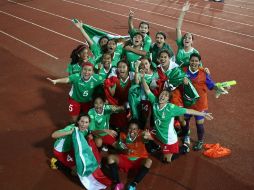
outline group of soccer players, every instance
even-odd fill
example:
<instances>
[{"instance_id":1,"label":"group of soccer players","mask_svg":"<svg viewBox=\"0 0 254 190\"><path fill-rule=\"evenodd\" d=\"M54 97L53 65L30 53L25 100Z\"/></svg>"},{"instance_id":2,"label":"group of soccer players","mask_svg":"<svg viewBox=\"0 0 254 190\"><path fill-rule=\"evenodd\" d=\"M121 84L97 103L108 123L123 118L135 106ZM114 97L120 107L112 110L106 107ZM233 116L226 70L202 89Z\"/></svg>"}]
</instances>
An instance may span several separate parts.
<instances>
[{"instance_id":1,"label":"group of soccer players","mask_svg":"<svg viewBox=\"0 0 254 190\"><path fill-rule=\"evenodd\" d=\"M191 117L195 116L198 140L193 146L193 150L202 150L204 135L204 119L212 120L212 115L208 112L208 105L207 94L208 90L215 90L219 93L223 93L224 89L217 87L211 78L209 70L203 67L199 53L193 46L193 35L189 32L182 36L181 28L185 13L189 10L190 5L188 0L182 8L176 28L176 41L178 49L175 54L170 45L166 43L166 33L157 31L153 44L149 31L149 23L141 21L137 30L134 26L133 21L134 13L130 10L128 22L128 31L130 39L126 40L110 38L104 35L96 42L90 38L83 28L83 23L75 19L74 23L81 32L89 46L80 45L71 52L71 60L67 69L69 77L56 79L46 78L54 84L63 83L71 83L68 101L69 105L69 111L73 124L69 125L63 129L53 132L52 137L57 139L54 146L54 153L57 158L52 160L52 167L59 167L63 165L75 172L75 164L72 145L70 137L75 127L79 128L89 140L93 142L100 151L109 151L106 158L113 189L117 190L124 189L124 184L121 183L118 172L119 168L126 172L132 169L138 170L132 182L128 184L127 189L134 190L138 184L148 172L152 164L148 153L161 154L163 162L169 163L180 153L188 153L190 149L190 129L189 125ZM176 131L181 131L181 138ZM180 126L175 126L178 120Z\"/></svg>"}]
</instances>

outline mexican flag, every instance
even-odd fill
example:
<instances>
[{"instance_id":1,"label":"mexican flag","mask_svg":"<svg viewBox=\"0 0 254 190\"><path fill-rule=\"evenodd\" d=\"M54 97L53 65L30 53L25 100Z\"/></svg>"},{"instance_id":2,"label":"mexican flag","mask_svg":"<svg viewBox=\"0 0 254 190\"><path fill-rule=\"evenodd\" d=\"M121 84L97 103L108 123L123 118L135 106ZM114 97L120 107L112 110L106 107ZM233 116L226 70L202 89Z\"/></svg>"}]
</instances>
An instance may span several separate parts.
<instances>
[{"instance_id":1,"label":"mexican flag","mask_svg":"<svg viewBox=\"0 0 254 190\"><path fill-rule=\"evenodd\" d=\"M91 39L96 43L98 43L98 41L102 36L106 36L110 39L118 39L118 42L121 42L126 40L129 39L129 35L125 36L119 35L108 31L102 30L92 26L85 24L83 24L83 28ZM79 21L76 19L71 20L75 23L76 23Z\"/></svg>"},{"instance_id":2,"label":"mexican flag","mask_svg":"<svg viewBox=\"0 0 254 190\"><path fill-rule=\"evenodd\" d=\"M76 127L72 134L72 138L74 149L77 173L81 182L85 187L88 190L95 190L106 189L111 183L111 182L102 172L99 166L98 162L100 162L100 159L98 151L96 146L93 140L86 140L83 133L79 131L77 127Z\"/></svg>"}]
</instances>

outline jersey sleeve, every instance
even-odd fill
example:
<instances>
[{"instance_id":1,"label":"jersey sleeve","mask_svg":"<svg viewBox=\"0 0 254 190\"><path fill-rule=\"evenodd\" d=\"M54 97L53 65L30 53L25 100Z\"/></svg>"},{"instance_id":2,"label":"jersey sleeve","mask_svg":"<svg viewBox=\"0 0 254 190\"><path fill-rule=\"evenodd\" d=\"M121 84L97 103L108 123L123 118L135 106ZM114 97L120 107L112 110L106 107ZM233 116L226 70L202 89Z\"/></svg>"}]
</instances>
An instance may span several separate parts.
<instances>
[{"instance_id":1,"label":"jersey sleeve","mask_svg":"<svg viewBox=\"0 0 254 190\"><path fill-rule=\"evenodd\" d=\"M100 56L101 54L101 49L98 44L94 42L92 46L90 46L90 49L95 57L96 58Z\"/></svg>"},{"instance_id":2,"label":"jersey sleeve","mask_svg":"<svg viewBox=\"0 0 254 190\"><path fill-rule=\"evenodd\" d=\"M80 77L80 74L78 73L74 74L73 74L69 76L69 79L71 83L75 83Z\"/></svg>"},{"instance_id":3,"label":"jersey sleeve","mask_svg":"<svg viewBox=\"0 0 254 190\"><path fill-rule=\"evenodd\" d=\"M206 84L208 89L211 90L214 88L215 84L214 82L211 78L211 76L206 73Z\"/></svg>"},{"instance_id":4,"label":"jersey sleeve","mask_svg":"<svg viewBox=\"0 0 254 190\"><path fill-rule=\"evenodd\" d=\"M179 107L173 104L170 104L170 109L171 107L172 112L171 112L173 116L180 116L186 114L186 110L187 112L186 108Z\"/></svg>"}]
</instances>

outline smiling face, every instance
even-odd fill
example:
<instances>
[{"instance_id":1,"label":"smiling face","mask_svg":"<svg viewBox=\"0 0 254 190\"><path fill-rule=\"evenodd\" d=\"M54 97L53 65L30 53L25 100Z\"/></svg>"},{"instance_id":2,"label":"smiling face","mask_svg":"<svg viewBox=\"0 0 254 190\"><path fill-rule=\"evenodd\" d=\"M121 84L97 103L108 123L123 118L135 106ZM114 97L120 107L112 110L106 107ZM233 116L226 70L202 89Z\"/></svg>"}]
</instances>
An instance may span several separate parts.
<instances>
[{"instance_id":1,"label":"smiling face","mask_svg":"<svg viewBox=\"0 0 254 190\"><path fill-rule=\"evenodd\" d=\"M108 41L107 45L107 49L109 53L114 53L115 50L117 45L115 41L113 40L109 40L111 41Z\"/></svg>"},{"instance_id":2,"label":"smiling face","mask_svg":"<svg viewBox=\"0 0 254 190\"><path fill-rule=\"evenodd\" d=\"M192 47L193 41L193 37L191 33L186 33L183 38L183 44L185 48L190 47Z\"/></svg>"},{"instance_id":3,"label":"smiling face","mask_svg":"<svg viewBox=\"0 0 254 190\"><path fill-rule=\"evenodd\" d=\"M197 71L199 67L200 63L200 61L198 57L192 56L190 60L190 70L193 72Z\"/></svg>"},{"instance_id":4,"label":"smiling face","mask_svg":"<svg viewBox=\"0 0 254 190\"><path fill-rule=\"evenodd\" d=\"M88 59L88 55L89 57L88 53L88 49L86 48L83 50L78 54L81 59L85 61L89 60Z\"/></svg>"},{"instance_id":5,"label":"smiling face","mask_svg":"<svg viewBox=\"0 0 254 190\"><path fill-rule=\"evenodd\" d=\"M140 69L144 70L144 71L147 75L149 73L151 69L150 66L151 66L150 62L146 59L141 59Z\"/></svg>"},{"instance_id":6,"label":"smiling face","mask_svg":"<svg viewBox=\"0 0 254 190\"><path fill-rule=\"evenodd\" d=\"M123 62L120 62L118 65L117 70L119 74L119 77L123 79L127 78L128 74L128 68L127 63Z\"/></svg>"},{"instance_id":7,"label":"smiling face","mask_svg":"<svg viewBox=\"0 0 254 190\"><path fill-rule=\"evenodd\" d=\"M89 78L92 76L93 72L93 66L88 65L84 65L82 71L82 75L85 80L91 79Z\"/></svg>"},{"instance_id":8,"label":"smiling face","mask_svg":"<svg viewBox=\"0 0 254 190\"><path fill-rule=\"evenodd\" d=\"M165 39L163 35L161 34L157 34L156 37L156 44L160 47L165 43Z\"/></svg>"},{"instance_id":9,"label":"smiling face","mask_svg":"<svg viewBox=\"0 0 254 190\"><path fill-rule=\"evenodd\" d=\"M129 136L133 139L136 137L137 137L139 130L138 125L135 123L131 123L128 128L128 132Z\"/></svg>"},{"instance_id":10,"label":"smiling face","mask_svg":"<svg viewBox=\"0 0 254 190\"><path fill-rule=\"evenodd\" d=\"M102 114L104 105L104 102L102 98L101 97L97 97L94 102L94 107L95 111L99 114Z\"/></svg>"},{"instance_id":11,"label":"smiling face","mask_svg":"<svg viewBox=\"0 0 254 190\"><path fill-rule=\"evenodd\" d=\"M84 131L87 130L89 125L90 121L88 116L83 116L79 119L78 123L78 127L80 131Z\"/></svg>"},{"instance_id":12,"label":"smiling face","mask_svg":"<svg viewBox=\"0 0 254 190\"><path fill-rule=\"evenodd\" d=\"M167 69L169 67L170 59L169 55L165 52L161 52L163 53L160 53L159 58L159 62L163 68L163 69Z\"/></svg>"},{"instance_id":13,"label":"smiling face","mask_svg":"<svg viewBox=\"0 0 254 190\"><path fill-rule=\"evenodd\" d=\"M143 42L143 36L141 34L137 34L133 37L132 42L133 40L133 44L136 48L136 46L141 46Z\"/></svg>"},{"instance_id":14,"label":"smiling face","mask_svg":"<svg viewBox=\"0 0 254 190\"><path fill-rule=\"evenodd\" d=\"M160 93L159 98L159 104L165 104L169 101L170 97L170 93L168 91L164 90Z\"/></svg>"},{"instance_id":15,"label":"smiling face","mask_svg":"<svg viewBox=\"0 0 254 190\"><path fill-rule=\"evenodd\" d=\"M99 43L100 47L101 47L107 44L108 42L108 38L104 37L100 39Z\"/></svg>"},{"instance_id":16,"label":"smiling face","mask_svg":"<svg viewBox=\"0 0 254 190\"><path fill-rule=\"evenodd\" d=\"M139 31L145 36L148 32L149 31L149 27L148 24L142 23L141 23L139 27Z\"/></svg>"},{"instance_id":17,"label":"smiling face","mask_svg":"<svg viewBox=\"0 0 254 190\"><path fill-rule=\"evenodd\" d=\"M109 54L103 54L102 61L103 66L107 71L110 67L110 65L112 61L111 55Z\"/></svg>"}]
</instances>

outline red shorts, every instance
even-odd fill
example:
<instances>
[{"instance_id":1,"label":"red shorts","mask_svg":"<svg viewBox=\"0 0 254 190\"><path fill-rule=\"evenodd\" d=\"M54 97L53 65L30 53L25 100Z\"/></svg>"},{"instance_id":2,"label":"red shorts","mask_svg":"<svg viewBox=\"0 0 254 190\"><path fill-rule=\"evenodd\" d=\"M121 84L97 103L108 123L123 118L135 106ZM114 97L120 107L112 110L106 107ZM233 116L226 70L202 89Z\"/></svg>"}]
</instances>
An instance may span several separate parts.
<instances>
[{"instance_id":1,"label":"red shorts","mask_svg":"<svg viewBox=\"0 0 254 190\"><path fill-rule=\"evenodd\" d=\"M59 152L54 149L54 152L53 152L56 158L65 166L69 168L72 168L76 165L75 162L74 154L73 150L68 152Z\"/></svg>"},{"instance_id":2,"label":"red shorts","mask_svg":"<svg viewBox=\"0 0 254 190\"><path fill-rule=\"evenodd\" d=\"M178 140L176 143L172 144L168 145L170 144L165 144L163 143L157 138L156 137L154 134L151 134L155 141L155 142L160 144L162 151L163 154L168 154L173 153L171 154L178 153L179 153L179 147Z\"/></svg>"},{"instance_id":3,"label":"red shorts","mask_svg":"<svg viewBox=\"0 0 254 190\"><path fill-rule=\"evenodd\" d=\"M115 143L116 141L116 139L110 135L106 135L104 136L100 136L101 139L102 137L103 144L107 145L111 145Z\"/></svg>"},{"instance_id":4,"label":"red shorts","mask_svg":"<svg viewBox=\"0 0 254 190\"><path fill-rule=\"evenodd\" d=\"M132 169L136 170L140 168L143 162L146 158L139 158L136 160L132 160L134 161L129 160L127 156L122 154L120 154L119 157L119 168L125 172L127 172L131 169Z\"/></svg>"},{"instance_id":5,"label":"red shorts","mask_svg":"<svg viewBox=\"0 0 254 190\"><path fill-rule=\"evenodd\" d=\"M89 110L92 106L92 103L91 102L81 103L76 101L70 97L68 98L69 108L69 115L73 116L77 116L80 115L81 110L86 114L87 114Z\"/></svg>"}]
</instances>

